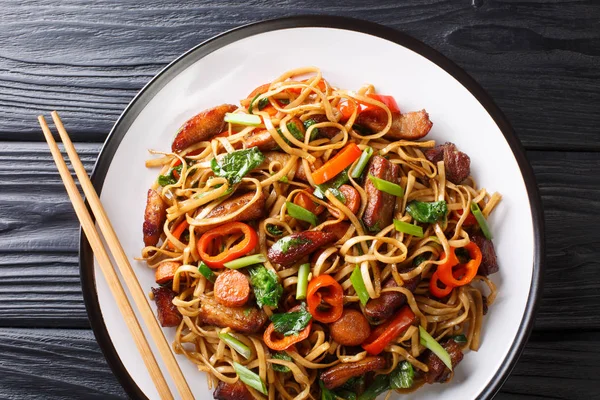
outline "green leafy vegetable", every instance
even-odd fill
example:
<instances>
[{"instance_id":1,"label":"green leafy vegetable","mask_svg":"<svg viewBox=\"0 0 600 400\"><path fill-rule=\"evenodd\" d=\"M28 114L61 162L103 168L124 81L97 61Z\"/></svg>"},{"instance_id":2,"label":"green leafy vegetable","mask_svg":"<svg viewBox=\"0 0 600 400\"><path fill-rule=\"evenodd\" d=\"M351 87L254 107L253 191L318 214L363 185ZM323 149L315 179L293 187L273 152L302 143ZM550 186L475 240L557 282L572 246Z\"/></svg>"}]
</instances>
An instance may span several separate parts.
<instances>
[{"instance_id":1,"label":"green leafy vegetable","mask_svg":"<svg viewBox=\"0 0 600 400\"><path fill-rule=\"evenodd\" d=\"M325 193L329 188L339 189L339 187L349 181L348 172L350 167L348 167L341 172L332 179L325 183L317 185L313 193L316 197L322 200L326 199Z\"/></svg>"},{"instance_id":2,"label":"green leafy vegetable","mask_svg":"<svg viewBox=\"0 0 600 400\"><path fill-rule=\"evenodd\" d=\"M270 318L274 325L274 330L279 333L288 336L296 334L305 329L312 318L312 315L307 311L305 303L302 303L300 310L291 312L274 314Z\"/></svg>"},{"instance_id":3,"label":"green leafy vegetable","mask_svg":"<svg viewBox=\"0 0 600 400\"><path fill-rule=\"evenodd\" d=\"M417 267L422 263L425 261L428 261L430 258L431 253L430 252L426 252L426 253L421 254L414 258L412 263L413 267Z\"/></svg>"},{"instance_id":4,"label":"green leafy vegetable","mask_svg":"<svg viewBox=\"0 0 600 400\"><path fill-rule=\"evenodd\" d=\"M412 365L407 361L402 361L398 366L390 375L390 385L391 389L407 389L413 386L414 370Z\"/></svg>"},{"instance_id":5,"label":"green leafy vegetable","mask_svg":"<svg viewBox=\"0 0 600 400\"><path fill-rule=\"evenodd\" d=\"M277 359L288 361L293 361L293 359L285 352L277 352L272 355L272 358ZM286 373L286 372L290 372L290 370L287 366L276 364L271 364L271 366L274 371Z\"/></svg>"},{"instance_id":6,"label":"green leafy vegetable","mask_svg":"<svg viewBox=\"0 0 600 400\"><path fill-rule=\"evenodd\" d=\"M284 231L281 229L276 225L274 225L268 224L266 227L267 232L276 237L277 237L282 235Z\"/></svg>"},{"instance_id":7,"label":"green leafy vegetable","mask_svg":"<svg viewBox=\"0 0 600 400\"><path fill-rule=\"evenodd\" d=\"M261 254L255 254L248 256L242 257L238 259L224 263L224 267L231 269L238 269L243 268L248 266L262 263L266 262L265 256Z\"/></svg>"},{"instance_id":8,"label":"green leafy vegetable","mask_svg":"<svg viewBox=\"0 0 600 400\"><path fill-rule=\"evenodd\" d=\"M203 262L200 262L199 266L198 267L199 272L208 280L213 283L216 281L216 276L212 270Z\"/></svg>"},{"instance_id":9,"label":"green leafy vegetable","mask_svg":"<svg viewBox=\"0 0 600 400\"><path fill-rule=\"evenodd\" d=\"M447 204L445 201L425 202L413 200L406 205L406 210L416 221L424 223L435 223L446 216L448 212Z\"/></svg>"},{"instance_id":10,"label":"green leafy vegetable","mask_svg":"<svg viewBox=\"0 0 600 400\"><path fill-rule=\"evenodd\" d=\"M346 199L342 192L338 189L332 187L328 189L339 201L345 204L346 203Z\"/></svg>"},{"instance_id":11,"label":"green leafy vegetable","mask_svg":"<svg viewBox=\"0 0 600 400\"><path fill-rule=\"evenodd\" d=\"M370 147L366 147L363 151L356 165L351 174L352 178L356 179L361 177L362 173L369 161L374 152L372 148Z\"/></svg>"},{"instance_id":12,"label":"green leafy vegetable","mask_svg":"<svg viewBox=\"0 0 600 400\"><path fill-rule=\"evenodd\" d=\"M491 240L493 237L486 220L481 211L477 203L473 202L472 202L470 207L471 209L471 213L473 214L477 221L483 233L487 239Z\"/></svg>"},{"instance_id":13,"label":"green leafy vegetable","mask_svg":"<svg viewBox=\"0 0 600 400\"><path fill-rule=\"evenodd\" d=\"M250 102L248 109L248 113L251 114L252 114L253 108L254 103L256 100L262 93L259 93L254 96L254 97ZM259 105L260 107L260 102Z\"/></svg>"},{"instance_id":14,"label":"green leafy vegetable","mask_svg":"<svg viewBox=\"0 0 600 400\"><path fill-rule=\"evenodd\" d=\"M427 348L433 352L451 371L452 367L451 359L448 353L422 326L419 326L420 338L420 343Z\"/></svg>"},{"instance_id":15,"label":"green leafy vegetable","mask_svg":"<svg viewBox=\"0 0 600 400\"><path fill-rule=\"evenodd\" d=\"M313 119L308 119L304 121L303 124L306 130L308 131L309 127L319 122ZM318 128L314 128L311 133L310 140L311 141L315 140L320 134L320 132Z\"/></svg>"},{"instance_id":16,"label":"green leafy vegetable","mask_svg":"<svg viewBox=\"0 0 600 400\"><path fill-rule=\"evenodd\" d=\"M222 340L234 350L244 357L244 358L249 359L251 355L251 351L249 347L228 333L219 333L218 337Z\"/></svg>"},{"instance_id":17,"label":"green leafy vegetable","mask_svg":"<svg viewBox=\"0 0 600 400\"><path fill-rule=\"evenodd\" d=\"M211 168L216 176L223 177L227 179L231 185L239 183L245 175L258 166L265 160L264 155L259 151L257 147L253 147L249 149L239 150L225 155L218 163L216 159L211 160Z\"/></svg>"},{"instance_id":18,"label":"green leafy vegetable","mask_svg":"<svg viewBox=\"0 0 600 400\"><path fill-rule=\"evenodd\" d=\"M321 400L356 400L357 398L356 394L348 390L342 389L338 389L334 391L327 389L322 381L319 381L319 385L321 389Z\"/></svg>"},{"instance_id":19,"label":"green leafy vegetable","mask_svg":"<svg viewBox=\"0 0 600 400\"><path fill-rule=\"evenodd\" d=\"M325 387L323 381L319 380L319 385L321 389L321 400L336 400L334 393Z\"/></svg>"},{"instance_id":20,"label":"green leafy vegetable","mask_svg":"<svg viewBox=\"0 0 600 400\"><path fill-rule=\"evenodd\" d=\"M182 166L181 164L171 169L170 169L166 175L159 175L158 180L157 180L159 185L161 186L172 185L176 183L179 180L174 177L173 172L176 171L180 176L181 174Z\"/></svg>"},{"instance_id":21,"label":"green leafy vegetable","mask_svg":"<svg viewBox=\"0 0 600 400\"><path fill-rule=\"evenodd\" d=\"M260 377L260 376L237 362L233 362L234 369L236 373L242 381L249 386L255 389L266 396L268 392L265 384Z\"/></svg>"},{"instance_id":22,"label":"green leafy vegetable","mask_svg":"<svg viewBox=\"0 0 600 400\"><path fill-rule=\"evenodd\" d=\"M261 110L262 110L269 105L269 100L268 98L264 98L260 100L259 99L258 105L258 109Z\"/></svg>"},{"instance_id":23,"label":"green leafy vegetable","mask_svg":"<svg viewBox=\"0 0 600 400\"><path fill-rule=\"evenodd\" d=\"M367 389L364 393L358 396L358 400L373 400L380 394L387 392L390 388L390 380L388 375L377 375L372 383Z\"/></svg>"},{"instance_id":24,"label":"green leafy vegetable","mask_svg":"<svg viewBox=\"0 0 600 400\"><path fill-rule=\"evenodd\" d=\"M317 216L313 213L300 206L288 201L286 203L286 207L289 215L293 218L307 222L314 226L318 225L319 223Z\"/></svg>"},{"instance_id":25,"label":"green leafy vegetable","mask_svg":"<svg viewBox=\"0 0 600 400\"><path fill-rule=\"evenodd\" d=\"M310 263L305 263L300 266L298 272L298 279L296 295L296 300L302 300L306 299L307 292L308 278L310 271Z\"/></svg>"},{"instance_id":26,"label":"green leafy vegetable","mask_svg":"<svg viewBox=\"0 0 600 400\"><path fill-rule=\"evenodd\" d=\"M282 238L275 242L272 247L272 251L278 251L283 253L287 253L291 247L300 246L304 244L312 243L312 241L306 238L295 236L290 235Z\"/></svg>"},{"instance_id":27,"label":"green leafy vegetable","mask_svg":"<svg viewBox=\"0 0 600 400\"><path fill-rule=\"evenodd\" d=\"M304 134L298 127L295 122L287 122L286 126L289 132L298 140L303 141L304 139Z\"/></svg>"},{"instance_id":28,"label":"green leafy vegetable","mask_svg":"<svg viewBox=\"0 0 600 400\"><path fill-rule=\"evenodd\" d=\"M404 194L404 190L401 186L394 183L374 176L369 173L368 177L375 187L375 188L384 192L401 198Z\"/></svg>"},{"instance_id":29,"label":"green leafy vegetable","mask_svg":"<svg viewBox=\"0 0 600 400\"><path fill-rule=\"evenodd\" d=\"M459 334L461 335L457 335L450 337L458 344L466 344L467 342L467 337L463 334Z\"/></svg>"},{"instance_id":30,"label":"green leafy vegetable","mask_svg":"<svg viewBox=\"0 0 600 400\"><path fill-rule=\"evenodd\" d=\"M250 282L253 288L257 303L260 308L266 305L272 307L277 307L278 303L283 292L283 288L279 282L276 273L268 269L261 265L250 270Z\"/></svg>"},{"instance_id":31,"label":"green leafy vegetable","mask_svg":"<svg viewBox=\"0 0 600 400\"><path fill-rule=\"evenodd\" d=\"M423 230L421 226L415 225L402 221L394 219L393 224L394 222L394 226L397 231L418 237L423 237Z\"/></svg>"},{"instance_id":32,"label":"green leafy vegetable","mask_svg":"<svg viewBox=\"0 0 600 400\"><path fill-rule=\"evenodd\" d=\"M370 298L370 297L366 288L364 281L362 277L361 270L358 265L354 270L351 275L350 280L360 301L365 306Z\"/></svg>"}]
</instances>

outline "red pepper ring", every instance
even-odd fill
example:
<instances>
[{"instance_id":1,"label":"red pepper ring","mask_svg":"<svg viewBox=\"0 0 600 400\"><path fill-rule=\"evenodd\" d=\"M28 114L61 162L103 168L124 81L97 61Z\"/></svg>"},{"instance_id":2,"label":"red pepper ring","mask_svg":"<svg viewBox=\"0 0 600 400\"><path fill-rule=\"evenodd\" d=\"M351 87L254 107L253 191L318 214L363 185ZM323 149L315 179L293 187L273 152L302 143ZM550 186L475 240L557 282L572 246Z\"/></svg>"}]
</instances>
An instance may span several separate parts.
<instances>
[{"instance_id":1,"label":"red pepper ring","mask_svg":"<svg viewBox=\"0 0 600 400\"><path fill-rule=\"evenodd\" d=\"M211 268L216 269L223 268L225 263L231 261L249 253L255 248L258 242L258 236L255 230L247 224L240 222L231 222L212 229L204 233L199 239L197 243L198 252L202 261ZM225 251L220 252L216 255L208 254L217 246L212 246L213 241L219 242L223 236L232 234L242 232L244 236L241 241Z\"/></svg>"},{"instance_id":2,"label":"red pepper ring","mask_svg":"<svg viewBox=\"0 0 600 400\"><path fill-rule=\"evenodd\" d=\"M263 341L271 350L282 351L307 338L311 332L312 324L312 318L305 328L297 334L288 336L284 336L275 331L273 322L270 324L263 334ZM301 307L298 305L289 310L288 312L298 311Z\"/></svg>"},{"instance_id":3,"label":"red pepper ring","mask_svg":"<svg viewBox=\"0 0 600 400\"><path fill-rule=\"evenodd\" d=\"M307 298L306 298L308 309L315 320L324 323L331 323L336 321L342 316L343 310L343 288L334 278L329 275L321 275L309 281L307 292ZM327 309L323 310L323 302Z\"/></svg>"},{"instance_id":4,"label":"red pepper ring","mask_svg":"<svg viewBox=\"0 0 600 400\"><path fill-rule=\"evenodd\" d=\"M450 285L445 285L445 288L440 288L438 283L439 281L438 271L436 270L430 279L429 284L429 290L431 294L438 298L442 298L450 294L455 287Z\"/></svg>"},{"instance_id":5,"label":"red pepper ring","mask_svg":"<svg viewBox=\"0 0 600 400\"><path fill-rule=\"evenodd\" d=\"M388 344L397 338L413 324L416 318L409 306L404 306L395 316L391 321L385 324L378 326L365 341L362 345L363 349L372 355L377 355L383 351Z\"/></svg>"},{"instance_id":6,"label":"red pepper ring","mask_svg":"<svg viewBox=\"0 0 600 400\"><path fill-rule=\"evenodd\" d=\"M453 256L457 261L454 265L448 262L438 266L437 272L439 273L439 278L445 285L452 286L463 286L471 282L476 275L482 260L482 254L478 246L474 242L470 242L464 247L469 253L471 260L465 264L460 264L460 266L465 268L464 276L460 279L456 279L453 273L453 267L458 264L458 261L455 254L455 248L451 248Z\"/></svg>"}]
</instances>

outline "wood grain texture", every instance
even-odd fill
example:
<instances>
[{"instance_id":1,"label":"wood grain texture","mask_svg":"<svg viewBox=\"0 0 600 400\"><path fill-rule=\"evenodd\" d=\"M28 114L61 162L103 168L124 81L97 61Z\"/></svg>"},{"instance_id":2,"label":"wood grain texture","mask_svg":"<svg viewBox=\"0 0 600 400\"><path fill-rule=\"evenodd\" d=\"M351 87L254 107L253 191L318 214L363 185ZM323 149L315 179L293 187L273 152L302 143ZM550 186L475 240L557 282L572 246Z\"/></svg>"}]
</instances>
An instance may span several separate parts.
<instances>
[{"instance_id":1,"label":"wood grain texture","mask_svg":"<svg viewBox=\"0 0 600 400\"><path fill-rule=\"evenodd\" d=\"M102 399L125 398L124 392L111 372L102 355L91 331L74 329L20 329L0 328L0 397L10 399ZM533 399L594 399L600 397L600 385L585 384L597 379L597 361L600 356L600 332L572 334L567 338L552 334L534 334L515 369L497 396L496 400Z\"/></svg>"},{"instance_id":2,"label":"wood grain texture","mask_svg":"<svg viewBox=\"0 0 600 400\"><path fill-rule=\"evenodd\" d=\"M0 140L40 140L34 118L41 111L56 109L60 111L76 141L102 141L124 107L150 78L175 57L212 36L241 25L269 18L310 13L358 17L399 29L425 42L449 57L469 72L493 97L510 119L524 144L533 149L571 149L600 150L597 132L600 119L596 106L600 101L600 32L598 26L600 7L591 1L482 1L482 7L473 7L470 1L407 1L383 0L372 4L359 0L331 1L324 4L319 0L296 1L237 0L224 2L216 0L152 1L121 4L110 0L92 1L4 1L4 10L0 15L0 41L3 45L0 54Z\"/></svg>"},{"instance_id":3,"label":"wood grain texture","mask_svg":"<svg viewBox=\"0 0 600 400\"><path fill-rule=\"evenodd\" d=\"M0 148L0 212L0 254L4 254L0 261L0 326L36 326L81 327L88 325L81 297L77 265L78 235L78 223L44 143L1 143ZM545 210L547 250L544 293L536 322L536 329L568 329L573 328L600 329L600 293L597 289L600 285L600 238L593 232L600 223L600 153L571 153L532 151L527 153L534 169L542 195ZM76 144L86 167L89 171L100 148L98 144ZM34 180L40 181L36 185L24 184Z\"/></svg>"}]
</instances>

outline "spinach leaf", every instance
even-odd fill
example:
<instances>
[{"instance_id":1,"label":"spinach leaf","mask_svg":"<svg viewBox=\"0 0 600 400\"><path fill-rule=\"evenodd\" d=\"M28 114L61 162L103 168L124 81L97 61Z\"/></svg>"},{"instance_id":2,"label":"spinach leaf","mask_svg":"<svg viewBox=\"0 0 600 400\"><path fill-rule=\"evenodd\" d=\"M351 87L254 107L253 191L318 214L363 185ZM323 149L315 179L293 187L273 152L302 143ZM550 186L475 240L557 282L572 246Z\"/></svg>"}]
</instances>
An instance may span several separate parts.
<instances>
[{"instance_id":1,"label":"spinach leaf","mask_svg":"<svg viewBox=\"0 0 600 400\"><path fill-rule=\"evenodd\" d=\"M390 385L391 389L406 389L410 388L413 384L414 370L411 364L407 361L403 361L390 375Z\"/></svg>"},{"instance_id":2,"label":"spinach leaf","mask_svg":"<svg viewBox=\"0 0 600 400\"><path fill-rule=\"evenodd\" d=\"M269 106L269 102L268 98L264 98L260 100L259 100L258 104L258 108L259 110L263 110L268 104Z\"/></svg>"},{"instance_id":3,"label":"spinach leaf","mask_svg":"<svg viewBox=\"0 0 600 400\"><path fill-rule=\"evenodd\" d=\"M459 334L461 335L457 335L450 337L458 344L466 344L467 342L467 337L463 334Z\"/></svg>"},{"instance_id":4,"label":"spinach leaf","mask_svg":"<svg viewBox=\"0 0 600 400\"><path fill-rule=\"evenodd\" d=\"M325 387L323 381L319 380L319 385L321 389L321 400L336 400L336 398L332 391L331 391Z\"/></svg>"},{"instance_id":5,"label":"spinach leaf","mask_svg":"<svg viewBox=\"0 0 600 400\"><path fill-rule=\"evenodd\" d=\"M314 125L314 124L318 123L316 120L312 119L308 119L303 122L305 129L306 130L308 130L310 126ZM312 141L316 139L320 134L318 127L317 129L316 127L312 132L311 134L310 141Z\"/></svg>"},{"instance_id":6,"label":"spinach leaf","mask_svg":"<svg viewBox=\"0 0 600 400\"><path fill-rule=\"evenodd\" d=\"M283 292L283 287L279 284L277 274L261 265L249 270L250 276L250 282L253 288L257 303L259 307L263 307L265 305L272 307L277 307L278 303Z\"/></svg>"},{"instance_id":7,"label":"spinach leaf","mask_svg":"<svg viewBox=\"0 0 600 400\"><path fill-rule=\"evenodd\" d=\"M357 398L356 394L348 390L338 389L335 391L331 391L325 387L322 381L319 381L319 385L321 389L321 400L356 400Z\"/></svg>"},{"instance_id":8,"label":"spinach leaf","mask_svg":"<svg viewBox=\"0 0 600 400\"><path fill-rule=\"evenodd\" d=\"M358 400L374 400L378 395L390 390L390 380L388 375L377 375L374 380L372 384L368 387L366 391L358 397Z\"/></svg>"},{"instance_id":9,"label":"spinach leaf","mask_svg":"<svg viewBox=\"0 0 600 400\"><path fill-rule=\"evenodd\" d=\"M416 221L424 223L435 223L446 216L448 212L447 203L444 201L428 202L424 202L413 200L406 205L406 210Z\"/></svg>"},{"instance_id":10,"label":"spinach leaf","mask_svg":"<svg viewBox=\"0 0 600 400\"><path fill-rule=\"evenodd\" d=\"M285 352L277 352L272 355L272 358L277 359L288 361L293 361L293 359ZM271 364L271 366L274 371L286 373L286 372L290 372L289 368L285 366L277 364Z\"/></svg>"},{"instance_id":11,"label":"spinach leaf","mask_svg":"<svg viewBox=\"0 0 600 400\"><path fill-rule=\"evenodd\" d=\"M158 180L157 180L159 185L162 186L171 185L177 183L178 179L174 178L173 171L176 171L180 176L182 168L181 164L171 169L170 169L166 175L159 175Z\"/></svg>"},{"instance_id":12,"label":"spinach leaf","mask_svg":"<svg viewBox=\"0 0 600 400\"><path fill-rule=\"evenodd\" d=\"M274 314L270 318L274 325L274 330L279 333L288 336L296 334L305 329L312 318L312 315L307 311L305 303L302 303L300 310L291 312Z\"/></svg>"},{"instance_id":13,"label":"spinach leaf","mask_svg":"<svg viewBox=\"0 0 600 400\"><path fill-rule=\"evenodd\" d=\"M290 235L280 239L276 242L275 242L271 248L271 250L283 253L287 253L291 248L298 247L303 245L312 243L312 240L296 235Z\"/></svg>"},{"instance_id":14,"label":"spinach leaf","mask_svg":"<svg viewBox=\"0 0 600 400\"><path fill-rule=\"evenodd\" d=\"M360 376L351 378L342 385L341 384L340 389L343 389L356 392L358 388L363 387L365 383L365 377L366 376L362 375Z\"/></svg>"},{"instance_id":15,"label":"spinach leaf","mask_svg":"<svg viewBox=\"0 0 600 400\"><path fill-rule=\"evenodd\" d=\"M413 267L417 267L422 263L430 259L431 253L429 252L425 252L427 253L423 253L414 258L412 263Z\"/></svg>"},{"instance_id":16,"label":"spinach leaf","mask_svg":"<svg viewBox=\"0 0 600 400\"><path fill-rule=\"evenodd\" d=\"M266 228L267 232L276 237L283 235L283 230L281 229L276 225L267 225Z\"/></svg>"},{"instance_id":17,"label":"spinach leaf","mask_svg":"<svg viewBox=\"0 0 600 400\"><path fill-rule=\"evenodd\" d=\"M348 167L342 171L331 180L325 183L317 185L313 193L316 197L322 200L325 199L325 193L328 189L332 188L337 189L342 185L349 181L348 173L350 167Z\"/></svg>"},{"instance_id":18,"label":"spinach leaf","mask_svg":"<svg viewBox=\"0 0 600 400\"><path fill-rule=\"evenodd\" d=\"M263 154L259 151L257 147L253 147L249 149L239 150L225 155L218 163L216 159L211 160L211 168L216 176L223 177L227 179L231 185L239 183L245 175L262 163L265 159Z\"/></svg>"},{"instance_id":19,"label":"spinach leaf","mask_svg":"<svg viewBox=\"0 0 600 400\"><path fill-rule=\"evenodd\" d=\"M298 127L294 122L289 122L285 125L294 138L299 139L297 140L303 141L304 139L304 134Z\"/></svg>"}]
</instances>

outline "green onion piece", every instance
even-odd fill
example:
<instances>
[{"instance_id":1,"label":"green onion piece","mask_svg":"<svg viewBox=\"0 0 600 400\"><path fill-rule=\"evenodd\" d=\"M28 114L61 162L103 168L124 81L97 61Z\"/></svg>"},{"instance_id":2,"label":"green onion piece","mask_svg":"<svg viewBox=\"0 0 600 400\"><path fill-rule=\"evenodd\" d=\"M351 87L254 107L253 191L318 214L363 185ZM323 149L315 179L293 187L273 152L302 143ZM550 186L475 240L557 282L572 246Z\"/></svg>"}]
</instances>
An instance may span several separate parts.
<instances>
[{"instance_id":1,"label":"green onion piece","mask_svg":"<svg viewBox=\"0 0 600 400\"><path fill-rule=\"evenodd\" d=\"M261 124L262 120L259 115L239 113L226 113L225 116L224 121L234 124L250 126L257 126Z\"/></svg>"},{"instance_id":2,"label":"green onion piece","mask_svg":"<svg viewBox=\"0 0 600 400\"><path fill-rule=\"evenodd\" d=\"M459 334L461 335L456 335L451 337L456 343L461 344L466 344L467 342L467 337L463 334Z\"/></svg>"},{"instance_id":3,"label":"green onion piece","mask_svg":"<svg viewBox=\"0 0 600 400\"><path fill-rule=\"evenodd\" d=\"M418 237L423 237L424 235L422 227L415 225L402 221L394 219L394 226L397 231L410 235Z\"/></svg>"},{"instance_id":4,"label":"green onion piece","mask_svg":"<svg viewBox=\"0 0 600 400\"><path fill-rule=\"evenodd\" d=\"M266 262L265 256L261 254L257 254L253 255L244 257L228 262L224 264L225 267L231 269L238 269L246 267L251 265L260 264Z\"/></svg>"},{"instance_id":5,"label":"green onion piece","mask_svg":"<svg viewBox=\"0 0 600 400\"><path fill-rule=\"evenodd\" d=\"M472 201L470 208L472 213L476 219L483 233L487 239L491 240L493 237L486 220L481 211L477 203L473 202Z\"/></svg>"},{"instance_id":6,"label":"green onion piece","mask_svg":"<svg viewBox=\"0 0 600 400\"><path fill-rule=\"evenodd\" d=\"M259 376L259 375L250 370L237 362L233 362L234 369L236 373L243 382L249 386L255 389L266 396L268 392L265 384Z\"/></svg>"},{"instance_id":7,"label":"green onion piece","mask_svg":"<svg viewBox=\"0 0 600 400\"><path fill-rule=\"evenodd\" d=\"M259 93L254 96L254 97L250 102L248 110L249 115L250 114L252 114L253 106L253 104L256 100L262 93Z\"/></svg>"},{"instance_id":8,"label":"green onion piece","mask_svg":"<svg viewBox=\"0 0 600 400\"><path fill-rule=\"evenodd\" d=\"M245 358L249 359L251 355L251 351L249 347L248 347L243 343L228 333L219 333L218 337L224 341L224 342L241 355Z\"/></svg>"},{"instance_id":9,"label":"green onion piece","mask_svg":"<svg viewBox=\"0 0 600 400\"><path fill-rule=\"evenodd\" d=\"M363 279L362 277L361 270L359 266L357 266L351 275L350 280L362 304L366 306L366 304L370 298Z\"/></svg>"},{"instance_id":10,"label":"green onion piece","mask_svg":"<svg viewBox=\"0 0 600 400\"><path fill-rule=\"evenodd\" d=\"M398 197L402 197L404 195L404 191L402 187L394 183L381 179L369 174L369 178L373 184L377 189L389 194L391 194Z\"/></svg>"},{"instance_id":11,"label":"green onion piece","mask_svg":"<svg viewBox=\"0 0 600 400\"><path fill-rule=\"evenodd\" d=\"M306 299L307 291L308 280L308 276L310 271L310 263L305 263L300 266L298 272L298 279L296 295L296 300L302 300Z\"/></svg>"},{"instance_id":12,"label":"green onion piece","mask_svg":"<svg viewBox=\"0 0 600 400\"><path fill-rule=\"evenodd\" d=\"M420 344L431 350L434 354L438 356L443 363L452 371L452 366L451 359L448 353L422 326L419 326L420 338Z\"/></svg>"},{"instance_id":13,"label":"green onion piece","mask_svg":"<svg viewBox=\"0 0 600 400\"><path fill-rule=\"evenodd\" d=\"M351 174L351 177L355 179L360 177L363 171L374 152L372 148L370 147L366 147L363 151L356 165Z\"/></svg>"},{"instance_id":14,"label":"green onion piece","mask_svg":"<svg viewBox=\"0 0 600 400\"><path fill-rule=\"evenodd\" d=\"M216 275L214 273L204 262L200 262L200 263L198 267L198 271L208 280L213 283L214 283L216 279Z\"/></svg>"},{"instance_id":15,"label":"green onion piece","mask_svg":"<svg viewBox=\"0 0 600 400\"><path fill-rule=\"evenodd\" d=\"M319 224L317 216L313 213L300 206L288 201L286 203L286 207L289 215L294 218L300 220L308 222L312 225L315 226Z\"/></svg>"}]
</instances>

